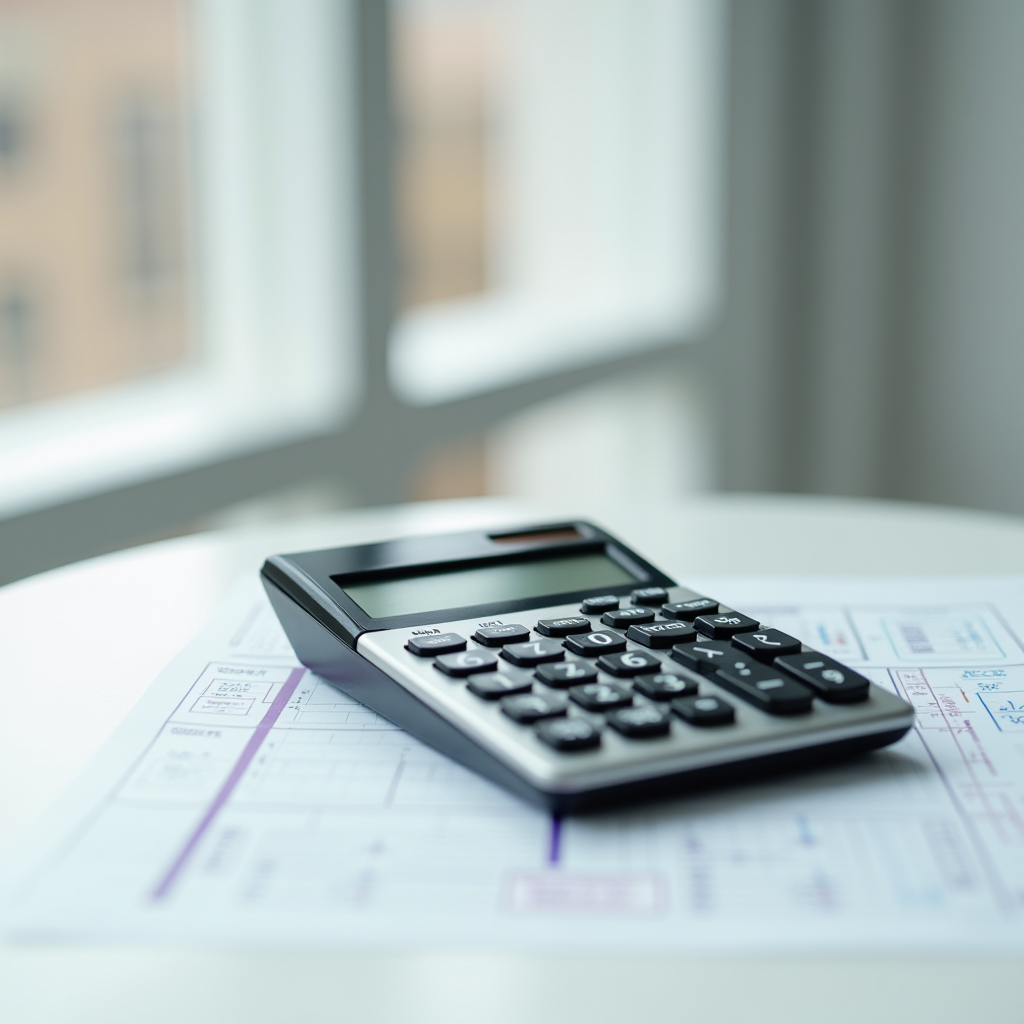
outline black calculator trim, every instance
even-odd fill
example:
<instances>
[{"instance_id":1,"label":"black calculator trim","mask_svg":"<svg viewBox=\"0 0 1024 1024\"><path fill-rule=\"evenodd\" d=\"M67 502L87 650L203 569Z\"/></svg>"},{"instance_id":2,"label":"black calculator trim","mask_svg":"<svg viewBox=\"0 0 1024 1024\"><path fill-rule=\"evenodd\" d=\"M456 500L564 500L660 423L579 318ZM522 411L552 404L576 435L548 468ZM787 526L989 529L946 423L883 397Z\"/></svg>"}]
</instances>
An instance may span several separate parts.
<instances>
[{"instance_id":1,"label":"black calculator trim","mask_svg":"<svg viewBox=\"0 0 1024 1024\"><path fill-rule=\"evenodd\" d=\"M438 572L545 557L599 551L637 577L632 581L601 588L606 593L622 596L641 586L676 586L675 581L618 540L592 523L580 520L537 524L517 529L514 534L483 530L405 538L394 541L268 557L261 570L264 580L281 589L326 628L353 647L361 633L424 626L455 619L474 618L485 619L550 605L571 603L592 595L592 589L537 595L528 598L437 609L415 614L375 618L366 613L343 589L344 585L381 580L411 569Z\"/></svg>"}]
</instances>

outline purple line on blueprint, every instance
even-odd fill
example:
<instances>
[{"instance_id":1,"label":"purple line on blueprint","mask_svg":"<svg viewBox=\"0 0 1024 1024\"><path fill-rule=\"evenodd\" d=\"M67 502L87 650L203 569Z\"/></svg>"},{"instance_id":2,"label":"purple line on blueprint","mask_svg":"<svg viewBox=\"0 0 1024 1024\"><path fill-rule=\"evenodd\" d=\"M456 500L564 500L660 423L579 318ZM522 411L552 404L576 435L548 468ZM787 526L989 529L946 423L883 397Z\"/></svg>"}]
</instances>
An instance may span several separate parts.
<instances>
[{"instance_id":1,"label":"purple line on blueprint","mask_svg":"<svg viewBox=\"0 0 1024 1024\"><path fill-rule=\"evenodd\" d=\"M553 815L551 821L551 826L549 852L548 858L549 864L556 865L560 862L561 850L562 818L557 815Z\"/></svg>"},{"instance_id":2,"label":"purple line on blueprint","mask_svg":"<svg viewBox=\"0 0 1024 1024\"><path fill-rule=\"evenodd\" d=\"M150 897L156 902L166 898L198 844L239 783L267 736L292 697L306 669L300 668L292 671L254 731L229 775L201 820Z\"/></svg>"}]
</instances>

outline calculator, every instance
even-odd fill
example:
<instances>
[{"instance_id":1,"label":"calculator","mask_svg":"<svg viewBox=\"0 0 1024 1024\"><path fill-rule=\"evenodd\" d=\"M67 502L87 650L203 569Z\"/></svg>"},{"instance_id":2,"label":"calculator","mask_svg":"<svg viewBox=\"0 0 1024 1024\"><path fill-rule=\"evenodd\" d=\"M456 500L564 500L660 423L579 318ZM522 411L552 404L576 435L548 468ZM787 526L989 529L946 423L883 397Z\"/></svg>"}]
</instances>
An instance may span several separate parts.
<instances>
[{"instance_id":1,"label":"calculator","mask_svg":"<svg viewBox=\"0 0 1024 1024\"><path fill-rule=\"evenodd\" d=\"M598 526L582 521L418 537L269 557L260 572L271 603L299 659L313 672L448 756L524 798L562 814L691 789L707 783L758 778L772 771L808 765L890 744L908 732L914 715L911 705L839 662L749 614L686 588Z\"/></svg>"}]
</instances>

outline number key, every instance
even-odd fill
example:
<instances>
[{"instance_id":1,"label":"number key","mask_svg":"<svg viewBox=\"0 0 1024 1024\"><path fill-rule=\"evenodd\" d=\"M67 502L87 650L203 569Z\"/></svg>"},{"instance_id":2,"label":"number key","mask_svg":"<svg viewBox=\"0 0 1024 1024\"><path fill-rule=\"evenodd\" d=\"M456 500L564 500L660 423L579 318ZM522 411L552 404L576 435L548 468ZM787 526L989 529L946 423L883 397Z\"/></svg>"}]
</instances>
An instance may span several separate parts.
<instances>
[{"instance_id":1,"label":"number key","mask_svg":"<svg viewBox=\"0 0 1024 1024\"><path fill-rule=\"evenodd\" d=\"M670 728L669 713L665 708L649 705L623 708L613 711L607 717L608 723L620 733L631 738L645 738L668 735Z\"/></svg>"},{"instance_id":2,"label":"number key","mask_svg":"<svg viewBox=\"0 0 1024 1024\"><path fill-rule=\"evenodd\" d=\"M561 695L550 695L538 693L532 693L506 697L501 702L501 709L508 717L523 724L531 724L540 720L565 715L567 707L566 698Z\"/></svg>"},{"instance_id":3,"label":"number key","mask_svg":"<svg viewBox=\"0 0 1024 1024\"><path fill-rule=\"evenodd\" d=\"M515 665L520 666L531 667L541 663L562 660L564 656L564 651L561 644L554 640L548 639L507 645L502 649L501 656Z\"/></svg>"},{"instance_id":4,"label":"number key","mask_svg":"<svg viewBox=\"0 0 1024 1024\"><path fill-rule=\"evenodd\" d=\"M610 630L602 630L590 633L571 636L564 641L564 647L573 653L587 657L596 657L601 654L622 651L626 649L626 641L623 634Z\"/></svg>"},{"instance_id":5,"label":"number key","mask_svg":"<svg viewBox=\"0 0 1024 1024\"><path fill-rule=\"evenodd\" d=\"M494 700L514 694L529 692L532 688L532 683L528 675L522 674L513 675L502 672L490 672L471 676L467 684L467 690L486 700Z\"/></svg>"},{"instance_id":6,"label":"number key","mask_svg":"<svg viewBox=\"0 0 1024 1024\"><path fill-rule=\"evenodd\" d=\"M473 650L442 655L435 659L434 666L446 674L455 677L464 677L476 673L494 671L497 666L496 656L488 651Z\"/></svg>"},{"instance_id":7,"label":"number key","mask_svg":"<svg viewBox=\"0 0 1024 1024\"><path fill-rule=\"evenodd\" d=\"M578 717L557 717L541 722L536 728L536 734L544 742L559 751L574 751L592 749L600 745L600 730L583 716Z\"/></svg>"},{"instance_id":8,"label":"number key","mask_svg":"<svg viewBox=\"0 0 1024 1024\"><path fill-rule=\"evenodd\" d=\"M672 672L659 672L661 673L639 675L633 682L634 689L652 700L664 701L684 696L694 695L698 693L698 684L696 677L686 676Z\"/></svg>"},{"instance_id":9,"label":"number key","mask_svg":"<svg viewBox=\"0 0 1024 1024\"><path fill-rule=\"evenodd\" d=\"M588 710L598 712L626 706L631 704L633 699L631 692L625 687L620 684L596 682L578 686L569 691L569 695L573 701Z\"/></svg>"},{"instance_id":10,"label":"number key","mask_svg":"<svg viewBox=\"0 0 1024 1024\"><path fill-rule=\"evenodd\" d=\"M549 686L560 689L597 680L597 670L591 663L575 660L568 660L561 662L541 664L536 671L536 677Z\"/></svg>"},{"instance_id":11,"label":"number key","mask_svg":"<svg viewBox=\"0 0 1024 1024\"><path fill-rule=\"evenodd\" d=\"M615 676L622 677L627 677L659 670L661 666L661 659L648 652L634 650L623 653L604 655L599 658L597 664L599 668Z\"/></svg>"},{"instance_id":12,"label":"number key","mask_svg":"<svg viewBox=\"0 0 1024 1024\"><path fill-rule=\"evenodd\" d=\"M710 696L688 696L672 701L672 710L680 717L690 724L696 726L712 726L730 724L735 720L735 710L731 704L719 698Z\"/></svg>"}]
</instances>

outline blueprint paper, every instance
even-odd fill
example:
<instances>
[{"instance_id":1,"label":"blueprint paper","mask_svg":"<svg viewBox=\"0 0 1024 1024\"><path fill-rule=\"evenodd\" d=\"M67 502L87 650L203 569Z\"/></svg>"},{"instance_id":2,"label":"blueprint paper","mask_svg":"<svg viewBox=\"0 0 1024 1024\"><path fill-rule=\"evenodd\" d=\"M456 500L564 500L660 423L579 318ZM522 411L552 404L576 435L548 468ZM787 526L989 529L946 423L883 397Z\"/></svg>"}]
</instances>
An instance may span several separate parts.
<instances>
[{"instance_id":1,"label":"blueprint paper","mask_svg":"<svg viewBox=\"0 0 1024 1024\"><path fill-rule=\"evenodd\" d=\"M209 628L162 673L104 750L9 865L1 925L8 934L232 944L558 948L628 950L1024 949L1024 578L938 580L687 580L856 668L911 700L918 713L916 728L897 745L839 766L590 817L559 820L527 806L437 753L301 668L255 579L242 584Z\"/></svg>"}]
</instances>

